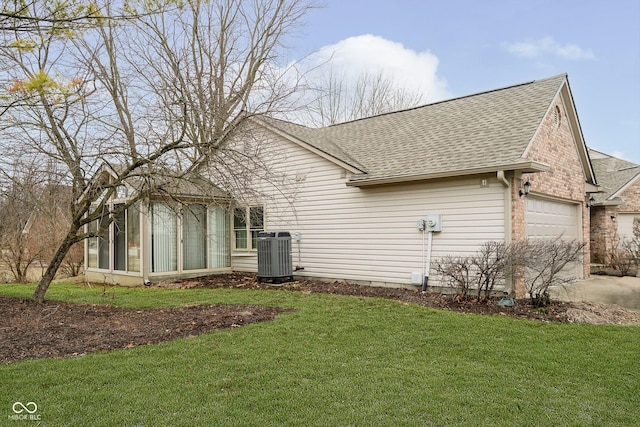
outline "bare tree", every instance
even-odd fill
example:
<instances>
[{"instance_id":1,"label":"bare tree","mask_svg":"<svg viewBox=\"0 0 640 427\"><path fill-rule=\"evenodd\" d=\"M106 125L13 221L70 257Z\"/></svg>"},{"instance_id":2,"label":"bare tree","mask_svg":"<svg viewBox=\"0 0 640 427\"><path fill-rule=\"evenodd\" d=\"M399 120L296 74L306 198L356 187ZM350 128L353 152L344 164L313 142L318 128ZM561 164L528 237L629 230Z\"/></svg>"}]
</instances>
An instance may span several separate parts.
<instances>
[{"instance_id":1,"label":"bare tree","mask_svg":"<svg viewBox=\"0 0 640 427\"><path fill-rule=\"evenodd\" d=\"M22 163L8 176L4 175L0 182L7 184L0 187L0 259L8 266L15 281L22 282L33 279L35 274L29 274L29 268L33 272L37 266L45 269L61 241L69 225L68 206L71 201L71 192L68 187L59 183L56 174L52 171L34 164ZM72 248L64 260L65 274L76 276L83 263L82 245L78 244Z\"/></svg>"},{"instance_id":2,"label":"bare tree","mask_svg":"<svg viewBox=\"0 0 640 427\"><path fill-rule=\"evenodd\" d=\"M42 247L34 244L32 237L26 231L33 209L36 205L34 190L36 184L31 177L22 175L21 179L10 183L0 194L0 259L10 271L15 281L21 283L28 282L28 270L42 255Z\"/></svg>"},{"instance_id":3,"label":"bare tree","mask_svg":"<svg viewBox=\"0 0 640 427\"><path fill-rule=\"evenodd\" d=\"M9 172L20 157L56 162L60 181L71 189L72 201L68 207L70 224L34 294L35 301L42 302L49 285L73 245L87 238L100 235L118 213L149 193L163 188L169 180L187 176L202 158L227 160L229 167L217 165L221 174L238 174L232 154L249 158L247 153L221 153L227 140L234 136L244 118L280 109L291 90L279 78L276 61L283 42L310 6L303 0L258 0L250 2L236 0L192 1L183 2L127 2L125 12L106 2L100 8L107 16L129 14L130 20L91 19L71 33L67 31L68 22L35 22L30 32L3 31L0 52L3 80L11 82L1 95L15 103L9 108L0 144L5 179L13 179ZM107 203L125 183L137 190L127 203L113 207ZM84 226L101 218L99 229L88 231Z\"/></svg>"},{"instance_id":4,"label":"bare tree","mask_svg":"<svg viewBox=\"0 0 640 427\"><path fill-rule=\"evenodd\" d=\"M300 119L316 126L326 126L338 123L419 106L423 101L423 94L409 90L403 87L381 71L376 73L364 72L352 81L342 74L336 73L331 67L330 70L313 91L317 96L309 104L309 117L304 117ZM330 62L324 65L330 67Z\"/></svg>"},{"instance_id":5,"label":"bare tree","mask_svg":"<svg viewBox=\"0 0 640 427\"><path fill-rule=\"evenodd\" d=\"M4 0L0 2L0 29L4 31L8 30L12 31L27 32L32 31L39 25L46 24L67 25L67 28L72 29L77 28L78 23L81 23L92 17L102 16L99 5L95 2L88 1L68 0L64 2L60 2L31 0L31 1Z\"/></svg>"}]
</instances>

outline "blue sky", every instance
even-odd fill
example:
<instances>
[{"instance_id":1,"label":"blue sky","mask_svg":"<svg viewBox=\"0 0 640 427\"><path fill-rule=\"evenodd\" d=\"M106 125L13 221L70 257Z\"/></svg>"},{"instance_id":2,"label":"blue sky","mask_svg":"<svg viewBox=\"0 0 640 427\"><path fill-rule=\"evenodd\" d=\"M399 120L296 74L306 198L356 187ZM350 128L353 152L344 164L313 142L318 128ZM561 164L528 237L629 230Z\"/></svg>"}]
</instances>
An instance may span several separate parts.
<instances>
[{"instance_id":1,"label":"blue sky","mask_svg":"<svg viewBox=\"0 0 640 427\"><path fill-rule=\"evenodd\" d=\"M428 101L461 96L561 74L567 73L585 138L590 147L640 164L640 0L468 0L320 0L323 7L310 12L291 53L296 59L315 51L342 48L342 54L333 57L346 69L379 67L401 76L409 86L418 81L420 89L427 92ZM367 59L357 53L367 49Z\"/></svg>"}]
</instances>

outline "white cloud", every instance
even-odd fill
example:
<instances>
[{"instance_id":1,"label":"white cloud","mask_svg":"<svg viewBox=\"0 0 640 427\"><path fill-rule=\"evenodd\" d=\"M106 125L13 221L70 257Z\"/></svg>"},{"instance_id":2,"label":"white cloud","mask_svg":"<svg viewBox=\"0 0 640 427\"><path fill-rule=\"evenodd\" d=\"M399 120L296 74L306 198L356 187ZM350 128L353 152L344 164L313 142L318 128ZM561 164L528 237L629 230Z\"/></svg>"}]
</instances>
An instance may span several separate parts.
<instances>
[{"instance_id":1,"label":"white cloud","mask_svg":"<svg viewBox=\"0 0 640 427\"><path fill-rule=\"evenodd\" d=\"M382 72L384 76L395 82L398 86L411 91L424 94L423 98L427 103L451 97L446 88L446 81L437 76L438 58L429 51L417 52L405 47L400 43L394 42L381 37L368 34L347 38L335 44L323 47L303 60L301 66L307 70L307 78L320 80L330 70L333 74L343 76L347 82L353 82L364 73L375 74Z\"/></svg>"},{"instance_id":2,"label":"white cloud","mask_svg":"<svg viewBox=\"0 0 640 427\"><path fill-rule=\"evenodd\" d=\"M536 41L530 42L502 43L503 47L508 51L514 54L525 57L532 58L548 54L554 55L569 60L590 60L595 59L594 53L590 50L582 48L576 44L568 43L563 45L556 41L551 37L545 37Z\"/></svg>"}]
</instances>

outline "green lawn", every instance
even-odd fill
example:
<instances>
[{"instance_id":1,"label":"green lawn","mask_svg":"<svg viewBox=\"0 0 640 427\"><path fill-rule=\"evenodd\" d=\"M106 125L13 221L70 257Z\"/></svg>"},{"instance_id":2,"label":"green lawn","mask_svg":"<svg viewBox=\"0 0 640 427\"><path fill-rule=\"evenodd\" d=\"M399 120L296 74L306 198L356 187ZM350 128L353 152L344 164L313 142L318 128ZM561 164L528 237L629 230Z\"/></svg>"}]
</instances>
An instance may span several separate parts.
<instances>
[{"instance_id":1,"label":"green lawn","mask_svg":"<svg viewBox=\"0 0 640 427\"><path fill-rule=\"evenodd\" d=\"M210 333L199 337L117 351L95 353L78 358L29 360L0 366L0 425L17 425L22 423L11 419L13 402L36 402L42 425L251 426L418 426L469 425L576 426L637 425L640 418L640 327L547 324L501 317L483 317L443 312L388 300L277 291L113 289L103 298L101 288L52 285L47 299L94 303L107 302L138 308L199 303L245 303L294 307L297 311L280 315L275 321ZM29 296L34 286L0 285L1 294Z\"/></svg>"}]
</instances>

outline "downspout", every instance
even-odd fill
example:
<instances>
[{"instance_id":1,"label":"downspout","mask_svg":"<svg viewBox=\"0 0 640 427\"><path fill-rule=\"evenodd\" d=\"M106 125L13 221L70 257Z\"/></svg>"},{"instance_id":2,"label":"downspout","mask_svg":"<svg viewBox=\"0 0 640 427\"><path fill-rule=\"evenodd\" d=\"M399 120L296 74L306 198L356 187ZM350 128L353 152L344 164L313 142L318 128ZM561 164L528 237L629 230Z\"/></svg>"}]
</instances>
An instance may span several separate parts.
<instances>
[{"instance_id":1,"label":"downspout","mask_svg":"<svg viewBox=\"0 0 640 427\"><path fill-rule=\"evenodd\" d=\"M510 187L510 183L509 182L505 177L504 171L503 170L499 170L498 172L497 170L497 179L502 182L506 189Z\"/></svg>"},{"instance_id":2,"label":"downspout","mask_svg":"<svg viewBox=\"0 0 640 427\"><path fill-rule=\"evenodd\" d=\"M504 212L505 220L505 226L504 228L505 242L511 243L512 225L512 204L511 185L508 179L506 179L504 170L498 170L497 173L497 179L501 182L505 189L505 194L504 198L505 202Z\"/></svg>"}]
</instances>

